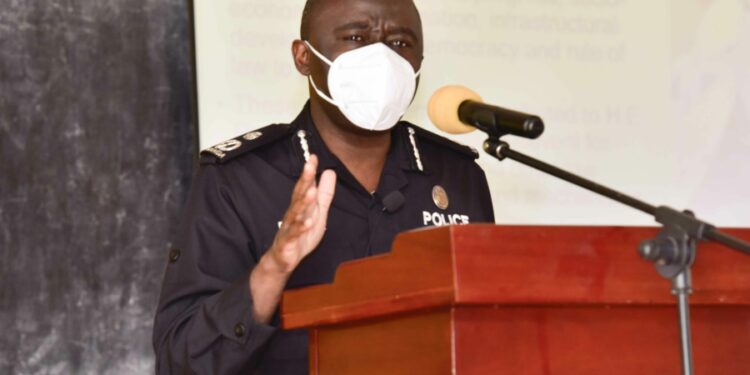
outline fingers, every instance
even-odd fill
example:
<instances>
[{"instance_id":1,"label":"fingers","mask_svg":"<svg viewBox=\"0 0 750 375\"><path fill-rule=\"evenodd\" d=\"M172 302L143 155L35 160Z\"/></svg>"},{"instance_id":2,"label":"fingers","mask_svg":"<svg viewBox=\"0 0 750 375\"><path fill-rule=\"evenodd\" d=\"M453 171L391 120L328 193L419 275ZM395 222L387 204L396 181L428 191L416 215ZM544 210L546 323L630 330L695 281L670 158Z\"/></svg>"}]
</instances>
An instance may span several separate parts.
<instances>
[{"instance_id":1,"label":"fingers","mask_svg":"<svg viewBox=\"0 0 750 375\"><path fill-rule=\"evenodd\" d=\"M327 170L322 173L317 189L315 209L313 214L315 218L315 231L322 234L324 232L327 225L329 208L330 208L334 195L336 183L336 175L334 171L331 170Z\"/></svg>"},{"instance_id":2,"label":"fingers","mask_svg":"<svg viewBox=\"0 0 750 375\"><path fill-rule=\"evenodd\" d=\"M323 172L319 181L316 185L316 170L318 166L318 158L312 154L309 162L305 164L303 171L294 188L290 205L286 212L280 229L275 238L273 247L279 250L273 253L281 257L283 264L294 265L307 255L318 245L324 234L329 210L333 199L336 182L336 174L330 170Z\"/></svg>"},{"instance_id":3,"label":"fingers","mask_svg":"<svg viewBox=\"0 0 750 375\"><path fill-rule=\"evenodd\" d=\"M333 199L335 193L336 181L337 176L334 171L330 170L325 170L321 176L318 186L317 203L320 208L322 213L327 213Z\"/></svg>"},{"instance_id":4,"label":"fingers","mask_svg":"<svg viewBox=\"0 0 750 375\"><path fill-rule=\"evenodd\" d=\"M305 197L313 199L313 204L307 205L304 215L306 217L305 228L313 228L320 229L319 227L324 228L326 224L327 212L330 206L335 188L336 175L334 171L328 170L322 173L321 178L317 186L313 186L309 191L310 196Z\"/></svg>"},{"instance_id":5,"label":"fingers","mask_svg":"<svg viewBox=\"0 0 750 375\"><path fill-rule=\"evenodd\" d=\"M283 219L282 228L285 236L297 237L313 226L312 214L316 205L317 189L315 181L316 170L318 162L316 155L311 155L309 162L306 163L301 174L293 190L290 205Z\"/></svg>"},{"instance_id":6,"label":"fingers","mask_svg":"<svg viewBox=\"0 0 750 375\"><path fill-rule=\"evenodd\" d=\"M310 187L310 186L315 184L315 178L318 162L316 155L311 155L310 159L304 166L301 174L294 188L292 195L292 204L294 204L294 201L303 197L306 192Z\"/></svg>"},{"instance_id":7,"label":"fingers","mask_svg":"<svg viewBox=\"0 0 750 375\"><path fill-rule=\"evenodd\" d=\"M315 174L318 161L316 156L312 155L309 161L304 166L301 174L293 190L289 210L288 208L287 213L294 212L295 216L291 216L292 220L303 211L303 207L298 206L304 204L305 198L309 193L310 189L315 187Z\"/></svg>"},{"instance_id":8,"label":"fingers","mask_svg":"<svg viewBox=\"0 0 750 375\"><path fill-rule=\"evenodd\" d=\"M331 170L324 171L321 176L320 181L316 186L315 177L318 160L315 155L311 155L310 161L304 165L303 171L294 189L291 202L283 221L282 227L285 236L296 237L304 233L317 225L325 227L327 219L327 214L334 196L336 183L336 173Z\"/></svg>"},{"instance_id":9,"label":"fingers","mask_svg":"<svg viewBox=\"0 0 750 375\"><path fill-rule=\"evenodd\" d=\"M311 186L307 191L303 198L302 211L299 216L299 220L302 224L303 229L307 230L307 229L311 228L314 220L314 214L316 207L317 188L315 186Z\"/></svg>"}]
</instances>

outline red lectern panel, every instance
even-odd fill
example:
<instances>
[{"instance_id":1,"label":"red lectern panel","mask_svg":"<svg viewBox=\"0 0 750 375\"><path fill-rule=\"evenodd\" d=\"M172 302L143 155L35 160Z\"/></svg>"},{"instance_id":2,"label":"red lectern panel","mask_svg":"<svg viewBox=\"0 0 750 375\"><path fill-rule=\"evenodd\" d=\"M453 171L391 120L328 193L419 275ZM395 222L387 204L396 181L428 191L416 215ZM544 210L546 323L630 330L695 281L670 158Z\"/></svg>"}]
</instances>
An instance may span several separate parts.
<instances>
[{"instance_id":1,"label":"red lectern panel","mask_svg":"<svg viewBox=\"0 0 750 375\"><path fill-rule=\"evenodd\" d=\"M679 335L676 312L669 282L659 277L651 265L638 257L637 243L657 234L654 228L570 227L535 227L471 225L417 231L399 235L390 254L342 264L333 284L312 287L285 293L282 316L285 328L310 328L311 374L679 374ZM750 356L745 354L750 346L750 257L707 243L701 244L693 275L695 291L691 297L696 374L750 374ZM729 230L730 234L749 239L750 230Z\"/></svg>"}]
</instances>

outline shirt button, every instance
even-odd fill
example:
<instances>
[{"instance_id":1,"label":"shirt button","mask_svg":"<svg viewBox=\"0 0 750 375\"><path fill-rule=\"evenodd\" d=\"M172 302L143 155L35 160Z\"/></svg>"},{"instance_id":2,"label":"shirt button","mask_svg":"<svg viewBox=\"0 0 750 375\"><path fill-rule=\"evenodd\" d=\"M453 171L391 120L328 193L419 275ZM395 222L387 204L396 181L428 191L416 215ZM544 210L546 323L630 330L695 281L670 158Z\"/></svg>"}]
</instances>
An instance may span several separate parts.
<instances>
[{"instance_id":1,"label":"shirt button","mask_svg":"<svg viewBox=\"0 0 750 375\"><path fill-rule=\"evenodd\" d=\"M169 261L170 263L174 263L180 258L181 254L180 250L176 249L172 249L169 254Z\"/></svg>"},{"instance_id":2,"label":"shirt button","mask_svg":"<svg viewBox=\"0 0 750 375\"><path fill-rule=\"evenodd\" d=\"M235 325L234 330L236 337L240 338L244 336L245 334L245 330L246 330L244 325L245 324L239 323Z\"/></svg>"}]
</instances>

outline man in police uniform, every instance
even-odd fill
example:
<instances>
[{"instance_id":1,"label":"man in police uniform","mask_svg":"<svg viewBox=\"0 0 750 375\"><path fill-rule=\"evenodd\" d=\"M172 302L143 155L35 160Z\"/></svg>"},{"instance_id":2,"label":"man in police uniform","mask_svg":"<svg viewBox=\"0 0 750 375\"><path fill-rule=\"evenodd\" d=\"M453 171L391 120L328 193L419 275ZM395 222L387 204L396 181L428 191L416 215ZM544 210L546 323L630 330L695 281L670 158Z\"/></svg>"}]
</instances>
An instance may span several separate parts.
<instances>
[{"instance_id":1,"label":"man in police uniform","mask_svg":"<svg viewBox=\"0 0 750 375\"><path fill-rule=\"evenodd\" d=\"M397 233L426 226L495 221L484 172L475 164L476 152L399 119L412 98L424 51L420 15L411 0L308 0L303 16L300 39L293 42L293 57L298 71L310 79L310 100L292 124L268 126L220 144L201 153L201 166L194 181L175 245L171 250L154 327L157 374L191 373L212 374L239 373L272 374L304 374L308 372L307 332L279 330L278 306L283 290L332 281L337 267L342 262L388 251ZM385 98L404 107L394 115L389 108L379 108L376 117L366 118L373 107L362 108L349 97L372 94L343 94L328 84L343 81L342 87L376 85L388 80L388 87L407 87L400 92L385 93ZM362 74L348 75L340 70L342 63ZM367 73L371 66L387 67L377 72Z\"/></svg>"}]
</instances>

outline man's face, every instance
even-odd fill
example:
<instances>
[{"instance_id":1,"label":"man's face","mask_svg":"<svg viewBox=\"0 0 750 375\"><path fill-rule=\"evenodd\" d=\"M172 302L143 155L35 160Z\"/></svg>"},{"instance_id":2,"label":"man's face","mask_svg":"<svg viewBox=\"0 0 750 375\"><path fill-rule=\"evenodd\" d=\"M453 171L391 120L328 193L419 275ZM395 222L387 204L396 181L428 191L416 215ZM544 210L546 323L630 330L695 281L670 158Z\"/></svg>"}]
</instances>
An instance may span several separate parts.
<instances>
[{"instance_id":1,"label":"man's face","mask_svg":"<svg viewBox=\"0 0 750 375\"><path fill-rule=\"evenodd\" d=\"M416 71L420 69L423 51L422 30L420 18L415 6L411 0L329 0L323 2L310 19L310 41L320 52L333 61L342 53L377 42L383 42L411 63Z\"/></svg>"},{"instance_id":2,"label":"man's face","mask_svg":"<svg viewBox=\"0 0 750 375\"><path fill-rule=\"evenodd\" d=\"M309 29L309 42L321 53L332 61L345 52L375 43L382 42L400 55L410 63L416 72L421 68L423 53L422 25L417 9L411 0L328 0L323 2L310 18ZM317 58L310 52L309 67L313 80L324 92L328 93L327 83L328 65Z\"/></svg>"}]
</instances>

